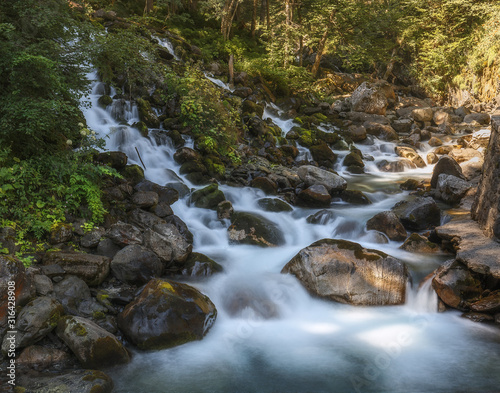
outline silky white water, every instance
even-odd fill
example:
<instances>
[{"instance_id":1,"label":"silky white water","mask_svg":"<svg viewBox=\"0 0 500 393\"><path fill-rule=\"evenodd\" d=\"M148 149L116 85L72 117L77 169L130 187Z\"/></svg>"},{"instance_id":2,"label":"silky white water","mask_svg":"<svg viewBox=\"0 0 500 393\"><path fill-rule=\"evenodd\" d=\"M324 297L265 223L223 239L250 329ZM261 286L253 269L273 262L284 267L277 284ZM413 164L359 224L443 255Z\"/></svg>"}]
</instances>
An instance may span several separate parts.
<instances>
[{"instance_id":1,"label":"silky white water","mask_svg":"<svg viewBox=\"0 0 500 393\"><path fill-rule=\"evenodd\" d=\"M216 322L204 339L166 350L134 353L131 364L110 370L117 393L159 392L191 393L202 392L421 392L494 391L500 387L500 337L498 329L461 318L458 312L437 313L437 298L428 282L417 291L419 281L438 266L447 256L424 256L401 251L397 242L380 243L380 238L365 229L365 222L378 212L390 209L395 203L408 197L407 193L400 191L397 182L408 177L428 176L433 167L396 174L381 173L375 166L367 165L368 175L351 175L342 172L348 181L350 189L361 189L374 203L367 206L354 206L338 201L330 206L331 217L320 225L308 224L306 218L318 210L297 208L290 212L272 213L262 211L256 201L265 196L261 190L220 186L236 210L257 212L276 223L285 235L286 244L278 249L229 244L227 237L228 222L219 222L214 211L189 207L187 199L180 200L171 207L194 234L194 250L210 256L224 267L224 272L208 278L186 281L210 297L219 312ZM409 290L407 303L403 306L383 307L354 307L311 297L293 276L280 274L281 269L299 250L315 241L327 237L348 239L385 252L405 261L412 272L414 284ZM146 178L162 185L172 180L172 171L177 172L178 166L173 159L174 148L153 137L145 138L130 125L137 121L133 106L124 104L122 112L113 111L113 106L103 109L96 105L100 86L97 82L90 97L92 105L84 110L88 126L106 139L106 147L111 150L121 150L128 155L130 163L140 164L136 147L146 167ZM364 153L373 155L376 160L385 157L395 158L391 145L375 140L373 145L359 147ZM232 307L238 301L241 307Z\"/></svg>"}]
</instances>

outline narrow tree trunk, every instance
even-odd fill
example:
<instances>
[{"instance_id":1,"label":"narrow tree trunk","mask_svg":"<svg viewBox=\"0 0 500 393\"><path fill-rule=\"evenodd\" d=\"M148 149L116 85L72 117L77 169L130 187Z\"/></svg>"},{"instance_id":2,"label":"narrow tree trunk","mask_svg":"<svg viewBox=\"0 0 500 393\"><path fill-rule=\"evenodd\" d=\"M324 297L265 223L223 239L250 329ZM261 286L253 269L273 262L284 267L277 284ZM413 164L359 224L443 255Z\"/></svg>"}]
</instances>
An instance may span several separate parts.
<instances>
[{"instance_id":1,"label":"narrow tree trunk","mask_svg":"<svg viewBox=\"0 0 500 393\"><path fill-rule=\"evenodd\" d=\"M153 10L154 0L146 0L145 3L144 14L150 13Z\"/></svg>"},{"instance_id":2,"label":"narrow tree trunk","mask_svg":"<svg viewBox=\"0 0 500 393\"><path fill-rule=\"evenodd\" d=\"M251 32L251 37L254 38L255 38L256 26L257 18L257 14L258 0L253 0L253 11L252 15Z\"/></svg>"},{"instance_id":3,"label":"narrow tree trunk","mask_svg":"<svg viewBox=\"0 0 500 393\"><path fill-rule=\"evenodd\" d=\"M289 48L291 20L290 17L290 10L291 6L290 4L290 0L285 0L285 12L286 20L285 29L286 29L285 33L284 54L284 67L286 68L288 65Z\"/></svg>"},{"instance_id":4,"label":"narrow tree trunk","mask_svg":"<svg viewBox=\"0 0 500 393\"><path fill-rule=\"evenodd\" d=\"M301 34L299 38L299 66L302 67L303 65L303 35ZM297 10L298 20L298 21L301 28L302 28L302 17L300 5L299 6Z\"/></svg>"},{"instance_id":5,"label":"narrow tree trunk","mask_svg":"<svg viewBox=\"0 0 500 393\"><path fill-rule=\"evenodd\" d=\"M232 53L229 58L228 64L229 72L229 84L231 87L234 86L234 56Z\"/></svg>"},{"instance_id":6,"label":"narrow tree trunk","mask_svg":"<svg viewBox=\"0 0 500 393\"><path fill-rule=\"evenodd\" d=\"M260 24L263 26L265 22L266 14L266 6L267 0L261 0L260 11Z\"/></svg>"},{"instance_id":7,"label":"narrow tree trunk","mask_svg":"<svg viewBox=\"0 0 500 393\"><path fill-rule=\"evenodd\" d=\"M336 10L333 10L330 16L329 22L328 22L322 37L319 42L315 61L311 70L312 75L315 77L317 76L319 70L320 64L326 44L330 31L333 27Z\"/></svg>"},{"instance_id":8,"label":"narrow tree trunk","mask_svg":"<svg viewBox=\"0 0 500 393\"><path fill-rule=\"evenodd\" d=\"M221 20L221 32L223 36L224 40L230 39L229 38L233 21L236 14L237 8L238 8L239 0L226 0Z\"/></svg>"}]
</instances>

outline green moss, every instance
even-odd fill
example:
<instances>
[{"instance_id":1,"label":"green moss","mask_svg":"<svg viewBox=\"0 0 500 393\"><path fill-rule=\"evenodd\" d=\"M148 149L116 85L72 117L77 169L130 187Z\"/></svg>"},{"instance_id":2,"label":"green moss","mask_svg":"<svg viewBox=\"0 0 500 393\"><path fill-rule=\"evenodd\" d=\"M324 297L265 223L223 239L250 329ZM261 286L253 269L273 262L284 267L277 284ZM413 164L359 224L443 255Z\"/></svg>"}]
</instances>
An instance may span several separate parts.
<instances>
[{"instance_id":1,"label":"green moss","mask_svg":"<svg viewBox=\"0 0 500 393\"><path fill-rule=\"evenodd\" d=\"M98 104L102 107L106 108L108 105L112 104L113 100L109 95L102 95L98 100Z\"/></svg>"}]
</instances>

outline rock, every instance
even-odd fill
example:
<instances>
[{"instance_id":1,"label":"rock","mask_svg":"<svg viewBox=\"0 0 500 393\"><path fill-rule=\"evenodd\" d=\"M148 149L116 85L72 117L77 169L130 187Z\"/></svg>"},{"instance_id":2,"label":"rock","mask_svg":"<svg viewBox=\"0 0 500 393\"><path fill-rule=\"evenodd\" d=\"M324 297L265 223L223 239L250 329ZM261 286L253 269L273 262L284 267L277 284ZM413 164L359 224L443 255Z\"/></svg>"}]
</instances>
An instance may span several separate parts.
<instances>
[{"instance_id":1,"label":"rock","mask_svg":"<svg viewBox=\"0 0 500 393\"><path fill-rule=\"evenodd\" d=\"M367 221L366 226L368 230L375 230L384 233L391 240L397 241L401 241L406 239L407 233L403 225L399 219L394 212L390 211L385 211L377 214Z\"/></svg>"},{"instance_id":2,"label":"rock","mask_svg":"<svg viewBox=\"0 0 500 393\"><path fill-rule=\"evenodd\" d=\"M120 170L126 167L128 159L127 155L125 153L117 151L111 152L103 152L98 154L95 159L98 162L111 167L115 169Z\"/></svg>"},{"instance_id":3,"label":"rock","mask_svg":"<svg viewBox=\"0 0 500 393\"><path fill-rule=\"evenodd\" d=\"M406 133L404 134L410 133L411 129L411 127L413 123L411 119L406 119L402 118L404 119L400 119L394 120L391 124L392 128L399 134L400 133Z\"/></svg>"},{"instance_id":4,"label":"rock","mask_svg":"<svg viewBox=\"0 0 500 393\"><path fill-rule=\"evenodd\" d=\"M143 238L140 230L136 227L130 224L129 224L120 221L115 224L111 226L109 230L106 232L106 236L119 246L123 247L128 245L139 244L143 244Z\"/></svg>"},{"instance_id":5,"label":"rock","mask_svg":"<svg viewBox=\"0 0 500 393\"><path fill-rule=\"evenodd\" d=\"M390 162L386 160L382 160L376 164L380 171L385 172L404 172L408 167L408 169L412 169L416 168L416 165L411 161L407 159L401 159L399 160Z\"/></svg>"},{"instance_id":6,"label":"rock","mask_svg":"<svg viewBox=\"0 0 500 393\"><path fill-rule=\"evenodd\" d=\"M406 266L398 260L379 251L367 249L356 243L342 240L322 239L303 249L285 265L281 273L290 273L296 276L309 292L320 297L344 303L356 305L384 305L403 304L405 300L406 288L408 280L408 272Z\"/></svg>"},{"instance_id":7,"label":"rock","mask_svg":"<svg viewBox=\"0 0 500 393\"><path fill-rule=\"evenodd\" d=\"M440 146L444 143L439 138L435 137L431 137L428 143L431 147L435 147Z\"/></svg>"},{"instance_id":8,"label":"rock","mask_svg":"<svg viewBox=\"0 0 500 393\"><path fill-rule=\"evenodd\" d=\"M351 98L352 110L358 112L362 112L370 114L385 115L388 102L386 95L376 85L366 82L364 82L352 93Z\"/></svg>"},{"instance_id":9,"label":"rock","mask_svg":"<svg viewBox=\"0 0 500 393\"><path fill-rule=\"evenodd\" d=\"M187 285L165 280L154 279L148 283L138 298L128 305L118 317L118 324L121 330L128 338L132 342L141 349L159 349L168 348L194 340L201 340L215 322L217 312L215 307L208 297L204 295L194 288Z\"/></svg>"},{"instance_id":10,"label":"rock","mask_svg":"<svg viewBox=\"0 0 500 393\"><path fill-rule=\"evenodd\" d=\"M136 101L138 106L139 116L140 120L145 123L148 127L153 128L159 128L160 122L156 114L153 110L150 103L142 98L138 98Z\"/></svg>"},{"instance_id":11,"label":"rock","mask_svg":"<svg viewBox=\"0 0 500 393\"><path fill-rule=\"evenodd\" d=\"M37 342L53 330L56 326L59 319L64 313L62 305L57 301L49 297L44 296L35 299L24 306L17 316L15 328L10 330L16 331L15 334L8 333L4 338L1 349L3 354L6 355L10 348L24 348ZM15 337L15 341L11 342L11 337Z\"/></svg>"},{"instance_id":12,"label":"rock","mask_svg":"<svg viewBox=\"0 0 500 393\"><path fill-rule=\"evenodd\" d=\"M40 370L57 367L58 368L68 368L70 361L69 354L59 349L45 347L37 345L31 345L24 349L16 360L17 365L21 367L26 367L31 369Z\"/></svg>"},{"instance_id":13,"label":"rock","mask_svg":"<svg viewBox=\"0 0 500 393\"><path fill-rule=\"evenodd\" d=\"M432 188L436 188L438 181L439 175L443 174L452 175L456 177L461 179L465 179L460 166L452 157L448 156L442 156L436 165L433 170L433 174L430 183Z\"/></svg>"},{"instance_id":14,"label":"rock","mask_svg":"<svg viewBox=\"0 0 500 393\"><path fill-rule=\"evenodd\" d=\"M326 143L322 143L324 144L320 144L314 145L309 147L310 152L314 161L315 161L321 166L332 168L337 158L335 154Z\"/></svg>"},{"instance_id":15,"label":"rock","mask_svg":"<svg viewBox=\"0 0 500 393\"><path fill-rule=\"evenodd\" d=\"M372 203L368 197L361 191L357 190L345 190L340 193L340 198L344 201L348 203L360 205L367 205L372 204Z\"/></svg>"},{"instance_id":16,"label":"rock","mask_svg":"<svg viewBox=\"0 0 500 393\"><path fill-rule=\"evenodd\" d=\"M199 208L204 208L209 209L216 210L218 204L226 199L223 192L218 189L218 185L214 183L204 188L198 190L192 193L190 198L190 202L195 206Z\"/></svg>"},{"instance_id":17,"label":"rock","mask_svg":"<svg viewBox=\"0 0 500 393\"><path fill-rule=\"evenodd\" d=\"M336 215L333 211L329 210L323 209L307 217L306 221L311 224L322 225L326 225L330 223L335 220L337 216Z\"/></svg>"},{"instance_id":18,"label":"rock","mask_svg":"<svg viewBox=\"0 0 500 393\"><path fill-rule=\"evenodd\" d=\"M270 195L276 195L278 190L278 188L277 184L273 181L266 177L255 177L250 183L250 187L261 189L265 194Z\"/></svg>"},{"instance_id":19,"label":"rock","mask_svg":"<svg viewBox=\"0 0 500 393\"><path fill-rule=\"evenodd\" d=\"M500 312L500 291L497 290L487 296L483 297L478 301L471 304L471 310L476 312L489 313L496 313Z\"/></svg>"},{"instance_id":20,"label":"rock","mask_svg":"<svg viewBox=\"0 0 500 393\"><path fill-rule=\"evenodd\" d=\"M367 134L366 130L364 126L349 126L345 136L347 136L354 142L360 142L366 139L367 138Z\"/></svg>"},{"instance_id":21,"label":"rock","mask_svg":"<svg viewBox=\"0 0 500 393\"><path fill-rule=\"evenodd\" d=\"M422 168L426 166L425 162L419 154L412 148L404 146L397 146L395 149L396 154L401 157L408 159L417 166L417 167Z\"/></svg>"},{"instance_id":22,"label":"rock","mask_svg":"<svg viewBox=\"0 0 500 393\"><path fill-rule=\"evenodd\" d=\"M451 122L451 118L450 114L444 111L440 110L439 110L435 112L433 116L433 122L437 125L444 124L442 123L447 123Z\"/></svg>"},{"instance_id":23,"label":"rock","mask_svg":"<svg viewBox=\"0 0 500 393\"><path fill-rule=\"evenodd\" d=\"M16 244L16 231L12 228L8 227L4 227L0 229L0 249L5 249L8 251L7 254L15 254L16 251L19 251L19 247Z\"/></svg>"},{"instance_id":24,"label":"rock","mask_svg":"<svg viewBox=\"0 0 500 393\"><path fill-rule=\"evenodd\" d=\"M111 239L105 238L100 241L97 247L96 254L99 255L105 256L112 259L121 248L112 241Z\"/></svg>"},{"instance_id":25,"label":"rock","mask_svg":"<svg viewBox=\"0 0 500 393\"><path fill-rule=\"evenodd\" d=\"M365 165L363 161L361 156L355 152L350 152L350 153L346 155L343 161L343 166L349 167L352 166L356 166L362 168L364 168Z\"/></svg>"},{"instance_id":26,"label":"rock","mask_svg":"<svg viewBox=\"0 0 500 393\"><path fill-rule=\"evenodd\" d=\"M234 211L234 209L231 202L227 200L220 202L217 206L217 216L219 220L226 219L230 219Z\"/></svg>"},{"instance_id":27,"label":"rock","mask_svg":"<svg viewBox=\"0 0 500 393\"><path fill-rule=\"evenodd\" d=\"M458 204L472 186L466 181L455 176L451 175L443 174L438 175L438 181L436 187L435 193L435 197L451 205Z\"/></svg>"},{"instance_id":28,"label":"rock","mask_svg":"<svg viewBox=\"0 0 500 393\"><path fill-rule=\"evenodd\" d=\"M432 165L438 162L439 158L438 157L435 153L431 152L427 154L427 161L429 165Z\"/></svg>"},{"instance_id":29,"label":"rock","mask_svg":"<svg viewBox=\"0 0 500 393\"><path fill-rule=\"evenodd\" d=\"M254 102L249 99L247 99L243 101L242 106L242 113L251 115L254 114L258 116L258 117L262 117L262 116L264 112L264 107Z\"/></svg>"},{"instance_id":30,"label":"rock","mask_svg":"<svg viewBox=\"0 0 500 393\"><path fill-rule=\"evenodd\" d=\"M373 135L382 140L387 141L393 141L398 140L398 136L395 130L389 125L380 124L375 122L365 122L364 124L367 134Z\"/></svg>"},{"instance_id":31,"label":"rock","mask_svg":"<svg viewBox=\"0 0 500 393\"><path fill-rule=\"evenodd\" d=\"M187 226L179 219L181 222L176 225L175 221L164 223L166 224L158 224L153 227L154 231L161 235L165 246L169 246L172 250L172 262L184 262L192 251L193 238L191 232L187 231ZM171 216L172 218L177 216ZM185 226L180 225L181 223Z\"/></svg>"},{"instance_id":32,"label":"rock","mask_svg":"<svg viewBox=\"0 0 500 393\"><path fill-rule=\"evenodd\" d=\"M96 228L87 233L81 238L80 243L81 246L87 248L94 248L98 246L100 242L106 231L102 228Z\"/></svg>"},{"instance_id":33,"label":"rock","mask_svg":"<svg viewBox=\"0 0 500 393\"><path fill-rule=\"evenodd\" d=\"M405 182L400 185L400 189L409 191L413 191L422 188L423 186L422 182L419 181L415 179L407 179Z\"/></svg>"},{"instance_id":34,"label":"rock","mask_svg":"<svg viewBox=\"0 0 500 393\"><path fill-rule=\"evenodd\" d=\"M449 152L449 156L455 159L457 163L459 163L473 159L483 160L483 154L478 151L474 149L470 148L458 149L454 148Z\"/></svg>"},{"instance_id":35,"label":"rock","mask_svg":"<svg viewBox=\"0 0 500 393\"><path fill-rule=\"evenodd\" d=\"M175 214L170 206L170 205L164 202L161 202L153 208L153 213L157 216L161 218L163 218Z\"/></svg>"},{"instance_id":36,"label":"rock","mask_svg":"<svg viewBox=\"0 0 500 393\"><path fill-rule=\"evenodd\" d=\"M163 265L157 255L152 251L140 245L131 245L127 246L117 253L111 262L111 270L114 276L122 282L127 284L140 285L147 283L152 278L160 276L163 270Z\"/></svg>"},{"instance_id":37,"label":"rock","mask_svg":"<svg viewBox=\"0 0 500 393\"><path fill-rule=\"evenodd\" d=\"M53 285L52 281L48 276L39 274L35 274L33 278L34 283L37 295L42 296L50 295L53 291Z\"/></svg>"},{"instance_id":38,"label":"rock","mask_svg":"<svg viewBox=\"0 0 500 393\"><path fill-rule=\"evenodd\" d=\"M347 112L346 115L346 119L351 121L356 125L363 124L368 121L369 122L373 122L383 124L390 124L390 120L386 117L381 115L369 114L361 112L357 112L353 111L351 112Z\"/></svg>"},{"instance_id":39,"label":"rock","mask_svg":"<svg viewBox=\"0 0 500 393\"><path fill-rule=\"evenodd\" d=\"M131 199L132 201L137 207L142 208L153 208L158 204L159 198L158 194L156 192L152 191L139 191L133 194Z\"/></svg>"},{"instance_id":40,"label":"rock","mask_svg":"<svg viewBox=\"0 0 500 393\"><path fill-rule=\"evenodd\" d=\"M20 375L18 385L19 389L25 388L27 392L47 393L52 392L90 393L111 393L113 389L113 383L110 377L100 371L94 370L77 370L57 375L51 374L47 376L46 374L41 374L35 377L31 376L30 374Z\"/></svg>"},{"instance_id":41,"label":"rock","mask_svg":"<svg viewBox=\"0 0 500 393\"><path fill-rule=\"evenodd\" d=\"M434 114L432 109L430 108L416 108L418 109L413 109L411 113L411 117L416 121L421 122L429 122L433 120L433 118Z\"/></svg>"},{"instance_id":42,"label":"rock","mask_svg":"<svg viewBox=\"0 0 500 393\"><path fill-rule=\"evenodd\" d=\"M303 205L311 207L325 206L329 206L331 202L331 197L328 191L324 185L313 185L302 191L297 195L299 199Z\"/></svg>"},{"instance_id":43,"label":"rock","mask_svg":"<svg viewBox=\"0 0 500 393\"><path fill-rule=\"evenodd\" d=\"M400 220L403 225L409 230L418 231L431 228L440 225L441 219L441 211L433 199L429 197L418 197L410 201L402 201L396 204L392 209L392 210Z\"/></svg>"},{"instance_id":44,"label":"rock","mask_svg":"<svg viewBox=\"0 0 500 393\"><path fill-rule=\"evenodd\" d=\"M474 121L482 125L489 125L490 121L490 115L486 113L471 113L464 116L464 123L471 123Z\"/></svg>"},{"instance_id":45,"label":"rock","mask_svg":"<svg viewBox=\"0 0 500 393\"><path fill-rule=\"evenodd\" d=\"M439 248L437 244L431 242L426 238L416 233L412 233L403 243L400 248L404 250L409 252L422 253L429 253L438 252Z\"/></svg>"},{"instance_id":46,"label":"rock","mask_svg":"<svg viewBox=\"0 0 500 393\"><path fill-rule=\"evenodd\" d=\"M135 165L128 165L120 171L121 175L131 183L134 185L144 180L144 171L140 166L133 164Z\"/></svg>"},{"instance_id":47,"label":"rock","mask_svg":"<svg viewBox=\"0 0 500 393\"><path fill-rule=\"evenodd\" d=\"M176 189L168 186L161 186L148 180L142 180L141 182L135 185L134 189L138 192L155 192L158 196L158 203L165 203L171 205L175 203L179 198L179 191Z\"/></svg>"},{"instance_id":48,"label":"rock","mask_svg":"<svg viewBox=\"0 0 500 393\"><path fill-rule=\"evenodd\" d=\"M467 313L462 314L462 317L472 320L474 322L482 322L480 323L489 322L493 322L495 318L491 315L482 313L473 312L469 312Z\"/></svg>"},{"instance_id":49,"label":"rock","mask_svg":"<svg viewBox=\"0 0 500 393\"><path fill-rule=\"evenodd\" d=\"M222 266L207 256L203 254L193 252L189 256L185 262L182 268L181 274L184 275L194 277L206 276L210 276L215 273L220 272L223 270Z\"/></svg>"},{"instance_id":50,"label":"rock","mask_svg":"<svg viewBox=\"0 0 500 393\"><path fill-rule=\"evenodd\" d=\"M58 323L57 328L57 334L71 350L75 355L83 367L97 369L130 362L130 357L126 349L116 337L89 320L84 318L72 316L63 317Z\"/></svg>"},{"instance_id":51,"label":"rock","mask_svg":"<svg viewBox=\"0 0 500 393\"><path fill-rule=\"evenodd\" d=\"M73 235L73 227L69 224L60 223L50 230L50 238L49 240L50 244L57 244L64 243L70 241Z\"/></svg>"},{"instance_id":52,"label":"rock","mask_svg":"<svg viewBox=\"0 0 500 393\"><path fill-rule=\"evenodd\" d=\"M141 209L135 209L129 214L129 218L132 223L138 226L134 229L134 233L142 233L138 228L145 229L149 228L152 229L156 225L165 223L167 218L163 219L159 218L155 214L145 211ZM141 244L143 243L132 242L131 244ZM136 239L139 239L138 235ZM127 243L123 245L128 245Z\"/></svg>"},{"instance_id":53,"label":"rock","mask_svg":"<svg viewBox=\"0 0 500 393\"><path fill-rule=\"evenodd\" d=\"M277 198L262 198L258 200L257 199L257 203L263 210L271 212L284 212L293 211L293 208L289 204L282 200Z\"/></svg>"},{"instance_id":54,"label":"rock","mask_svg":"<svg viewBox=\"0 0 500 393\"><path fill-rule=\"evenodd\" d=\"M90 290L86 283L76 276L68 276L54 286L54 291L55 297L63 306L65 313L74 315L78 315L80 306L85 302L90 301L91 297Z\"/></svg>"},{"instance_id":55,"label":"rock","mask_svg":"<svg viewBox=\"0 0 500 393\"><path fill-rule=\"evenodd\" d=\"M83 280L90 286L96 286L102 283L109 273L110 263L110 259L103 256L81 253L48 252L47 252L43 259L43 265L58 265L63 268L66 274L75 275Z\"/></svg>"},{"instance_id":56,"label":"rock","mask_svg":"<svg viewBox=\"0 0 500 393\"><path fill-rule=\"evenodd\" d=\"M282 245L285 243L284 236L276 224L261 216L256 214L245 212L234 212L231 218L231 225L228 230L229 239L231 243L235 243L257 245L263 247L270 247Z\"/></svg>"},{"instance_id":57,"label":"rock","mask_svg":"<svg viewBox=\"0 0 500 393\"><path fill-rule=\"evenodd\" d=\"M466 147L471 148L478 150L482 148L487 148L491 137L491 130L481 130L465 136L461 138L461 143L464 143Z\"/></svg>"},{"instance_id":58,"label":"rock","mask_svg":"<svg viewBox=\"0 0 500 393\"><path fill-rule=\"evenodd\" d=\"M468 309L470 304L477 301L482 291L481 282L472 275L463 264L455 260L450 260L437 269L435 276L432 281L432 286L441 300L446 304L451 307L463 310Z\"/></svg>"},{"instance_id":59,"label":"rock","mask_svg":"<svg viewBox=\"0 0 500 393\"><path fill-rule=\"evenodd\" d=\"M339 192L347 188L347 182L343 178L336 174L310 165L305 165L300 167L297 171L297 173L301 180L306 183L308 187L315 185L324 185L330 194Z\"/></svg>"}]
</instances>

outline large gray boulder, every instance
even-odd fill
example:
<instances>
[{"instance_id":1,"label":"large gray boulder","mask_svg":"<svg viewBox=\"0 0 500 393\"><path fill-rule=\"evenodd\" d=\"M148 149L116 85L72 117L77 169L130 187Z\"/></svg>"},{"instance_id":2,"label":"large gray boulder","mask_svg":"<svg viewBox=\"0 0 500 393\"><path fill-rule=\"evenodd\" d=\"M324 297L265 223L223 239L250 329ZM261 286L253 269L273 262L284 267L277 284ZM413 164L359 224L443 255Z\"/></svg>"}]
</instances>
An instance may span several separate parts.
<instances>
[{"instance_id":1,"label":"large gray boulder","mask_svg":"<svg viewBox=\"0 0 500 393\"><path fill-rule=\"evenodd\" d=\"M320 297L343 303L358 305L391 305L404 303L408 278L408 272L406 266L397 259L377 250L366 249L356 243L344 240L322 239L303 249L285 265L281 273L290 273L296 276L309 292Z\"/></svg>"},{"instance_id":2,"label":"large gray boulder","mask_svg":"<svg viewBox=\"0 0 500 393\"><path fill-rule=\"evenodd\" d=\"M272 247L281 245L285 243L284 235L275 223L259 215L246 212L234 212L231 217L231 225L228 229L228 234L230 242L234 243L256 245L263 247Z\"/></svg>"},{"instance_id":3,"label":"large gray boulder","mask_svg":"<svg viewBox=\"0 0 500 393\"><path fill-rule=\"evenodd\" d=\"M154 252L140 245L129 245L118 252L115 256L111 263L111 270L114 276L124 283L139 285L145 284L152 278L160 276L163 270L163 264Z\"/></svg>"},{"instance_id":4,"label":"large gray boulder","mask_svg":"<svg viewBox=\"0 0 500 393\"><path fill-rule=\"evenodd\" d=\"M460 166L452 157L446 155L441 157L434 167L432 176L430 184L432 188L436 188L438 180L439 175L444 174L448 175L452 175L461 179L465 179L464 175Z\"/></svg>"},{"instance_id":5,"label":"large gray boulder","mask_svg":"<svg viewBox=\"0 0 500 393\"><path fill-rule=\"evenodd\" d=\"M458 204L465 195L470 188L471 188L471 184L464 180L452 175L440 174L438 180L435 192L435 197L451 205Z\"/></svg>"},{"instance_id":6,"label":"large gray boulder","mask_svg":"<svg viewBox=\"0 0 500 393\"><path fill-rule=\"evenodd\" d=\"M392 209L403 225L409 230L418 231L432 228L440 225L441 221L441 211L434 200L429 197L419 197L408 201L402 201L396 204Z\"/></svg>"},{"instance_id":7,"label":"large gray boulder","mask_svg":"<svg viewBox=\"0 0 500 393\"><path fill-rule=\"evenodd\" d=\"M300 167L297 171L299 178L309 187L315 185L324 185L330 194L340 192L347 188L347 181L340 176L336 174L316 167L311 165L305 165Z\"/></svg>"},{"instance_id":8,"label":"large gray boulder","mask_svg":"<svg viewBox=\"0 0 500 393\"><path fill-rule=\"evenodd\" d=\"M107 230L106 236L119 246L124 247L128 245L138 244L142 244L143 240L141 232L138 228L130 224L125 223L121 222L117 222L116 224L112 225L108 231Z\"/></svg>"},{"instance_id":9,"label":"large gray boulder","mask_svg":"<svg viewBox=\"0 0 500 393\"><path fill-rule=\"evenodd\" d=\"M210 299L191 286L167 280L154 279L148 283L138 298L128 305L118 317L118 324L122 332L126 335L128 339L141 349L161 349L176 346L194 340L201 340L213 324L217 315L217 311Z\"/></svg>"},{"instance_id":10,"label":"large gray boulder","mask_svg":"<svg viewBox=\"0 0 500 393\"><path fill-rule=\"evenodd\" d=\"M367 82L363 82L352 94L351 98L352 110L358 112L362 112L370 114L385 115L388 104L387 93L383 87L381 86Z\"/></svg>"}]
</instances>

